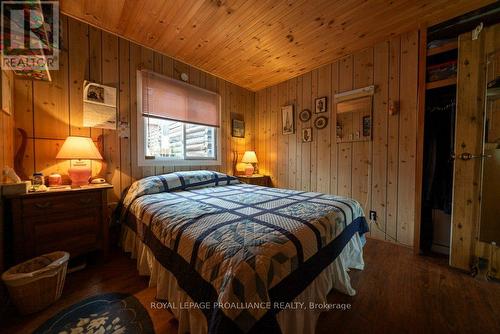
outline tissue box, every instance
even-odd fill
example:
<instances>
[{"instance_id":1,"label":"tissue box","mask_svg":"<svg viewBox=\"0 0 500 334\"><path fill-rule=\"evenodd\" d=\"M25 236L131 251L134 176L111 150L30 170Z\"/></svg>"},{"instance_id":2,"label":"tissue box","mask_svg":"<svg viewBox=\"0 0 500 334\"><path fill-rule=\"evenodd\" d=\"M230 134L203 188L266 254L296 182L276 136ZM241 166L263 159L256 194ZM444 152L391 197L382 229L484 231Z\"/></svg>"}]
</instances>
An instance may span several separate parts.
<instances>
[{"instance_id":1,"label":"tissue box","mask_svg":"<svg viewBox=\"0 0 500 334\"><path fill-rule=\"evenodd\" d=\"M2 196L7 195L9 195L26 194L28 189L28 184L24 182L20 182L22 183L0 183L0 193Z\"/></svg>"}]
</instances>

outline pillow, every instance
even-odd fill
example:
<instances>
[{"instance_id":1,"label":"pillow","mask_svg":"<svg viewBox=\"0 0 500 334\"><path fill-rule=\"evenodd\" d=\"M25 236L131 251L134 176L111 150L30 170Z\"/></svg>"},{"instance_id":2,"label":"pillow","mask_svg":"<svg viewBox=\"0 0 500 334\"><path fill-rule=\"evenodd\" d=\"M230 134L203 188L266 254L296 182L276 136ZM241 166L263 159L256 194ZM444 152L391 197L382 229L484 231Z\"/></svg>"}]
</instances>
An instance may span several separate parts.
<instances>
[{"instance_id":1,"label":"pillow","mask_svg":"<svg viewBox=\"0 0 500 334\"><path fill-rule=\"evenodd\" d=\"M130 187L122 203L127 207L134 199L145 195L158 193L192 189L197 188L225 185L236 184L241 182L235 177L225 174L217 172L204 170L199 170L195 171L182 171L166 174L147 177L133 183Z\"/></svg>"}]
</instances>

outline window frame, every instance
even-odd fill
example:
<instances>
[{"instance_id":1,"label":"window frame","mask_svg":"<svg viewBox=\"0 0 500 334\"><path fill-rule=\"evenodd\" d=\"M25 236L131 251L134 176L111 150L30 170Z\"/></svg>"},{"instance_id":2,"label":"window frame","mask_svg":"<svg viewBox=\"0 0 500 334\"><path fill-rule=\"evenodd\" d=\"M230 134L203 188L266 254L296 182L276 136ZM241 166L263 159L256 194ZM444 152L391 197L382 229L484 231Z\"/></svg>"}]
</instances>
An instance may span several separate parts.
<instances>
[{"instance_id":1,"label":"window frame","mask_svg":"<svg viewBox=\"0 0 500 334\"><path fill-rule=\"evenodd\" d=\"M215 136L214 140L215 146L215 159L211 158L187 158L184 149L184 159L172 158L165 157L165 158L146 159L145 153L147 144L145 136L145 118L149 116L143 116L142 103L142 83L141 70L136 70L137 94L136 126L137 132L137 158L138 166L142 167L155 166L221 166L221 134L220 127L213 127ZM217 93L218 103L219 120L221 120L221 97ZM198 89L213 93L214 92L195 86ZM185 147L186 143L184 136L183 144ZM189 123L181 122L187 124L195 124L193 123ZM190 85L186 83L180 82L186 85ZM155 117L161 119L163 118ZM205 126L207 125L199 124Z\"/></svg>"}]
</instances>

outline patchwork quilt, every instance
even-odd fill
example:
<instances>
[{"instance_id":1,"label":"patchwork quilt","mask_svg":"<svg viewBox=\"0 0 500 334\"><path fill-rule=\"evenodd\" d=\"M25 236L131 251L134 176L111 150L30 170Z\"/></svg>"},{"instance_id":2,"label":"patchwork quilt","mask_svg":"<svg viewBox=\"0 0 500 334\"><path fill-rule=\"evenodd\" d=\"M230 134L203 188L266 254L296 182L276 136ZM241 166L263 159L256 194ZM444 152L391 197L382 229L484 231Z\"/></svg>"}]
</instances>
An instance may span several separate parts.
<instances>
[{"instance_id":1,"label":"patchwork quilt","mask_svg":"<svg viewBox=\"0 0 500 334\"><path fill-rule=\"evenodd\" d=\"M362 209L357 201L348 198L318 193L263 187L241 183L234 177L211 171L190 171L148 177L133 183L122 201L121 221L133 230L151 250L159 262L176 277L178 283L195 303L212 303L202 309L206 317L210 333L280 332L274 315L280 310L276 305L293 301L328 265L332 263L355 233L364 234L368 229ZM249 305L267 305L270 307L249 307Z\"/></svg>"}]
</instances>

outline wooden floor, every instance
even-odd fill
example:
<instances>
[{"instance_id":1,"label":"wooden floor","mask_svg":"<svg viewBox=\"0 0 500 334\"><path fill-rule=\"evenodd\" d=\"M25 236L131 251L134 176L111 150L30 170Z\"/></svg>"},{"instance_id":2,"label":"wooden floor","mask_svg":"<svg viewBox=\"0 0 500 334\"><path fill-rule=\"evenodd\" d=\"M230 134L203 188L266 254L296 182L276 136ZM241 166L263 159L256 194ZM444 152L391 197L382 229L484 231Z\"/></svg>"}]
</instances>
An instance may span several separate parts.
<instances>
[{"instance_id":1,"label":"wooden floor","mask_svg":"<svg viewBox=\"0 0 500 334\"><path fill-rule=\"evenodd\" d=\"M445 259L415 256L411 250L394 244L372 240L368 240L365 250L366 267L364 271L351 271L352 286L358 291L353 298L333 291L328 297L329 303L351 303L351 311L332 311L321 314L316 333L358 333L365 332L406 333L500 333L500 283L480 282L465 274L449 268ZM134 261L130 260L121 251L116 251L109 263L92 265L86 269L68 276L63 296L60 301L46 310L35 315L27 317L17 316L11 306L0 313L0 331L7 333L30 333L47 319L59 311L84 298L106 292L124 292L135 294L150 313L155 325L156 333L176 333L177 329L175 321L169 311L153 311L147 306L154 298L154 289L147 289L147 278L138 276Z\"/></svg>"}]
</instances>

